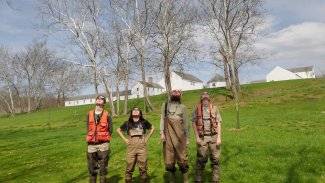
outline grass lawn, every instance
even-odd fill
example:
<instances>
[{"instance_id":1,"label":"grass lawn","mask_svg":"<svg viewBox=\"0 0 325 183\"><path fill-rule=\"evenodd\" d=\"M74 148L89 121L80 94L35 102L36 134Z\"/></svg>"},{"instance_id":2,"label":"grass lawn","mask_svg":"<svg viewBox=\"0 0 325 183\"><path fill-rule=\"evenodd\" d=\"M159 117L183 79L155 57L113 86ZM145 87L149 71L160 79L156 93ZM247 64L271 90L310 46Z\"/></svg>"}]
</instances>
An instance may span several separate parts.
<instances>
[{"instance_id":1,"label":"grass lawn","mask_svg":"<svg viewBox=\"0 0 325 183\"><path fill-rule=\"evenodd\" d=\"M232 102L226 96L230 94L224 89L207 89L212 96L213 101L217 102L223 119L222 136L221 177L223 182L276 182L293 183L306 182L325 183L325 79L311 79L255 84L242 86L243 96L240 105L241 130L236 130L235 114ZM0 182L60 182L88 182L86 155L85 128L85 119L87 111L94 108L93 104L85 106L48 109L12 117L0 116L0 165L1 169ZM147 145L150 182L160 183L166 181L167 175L165 171L162 155L162 145L159 140L159 121L161 105L166 99L165 95L150 97L158 111L155 112L146 112L145 117L157 128ZM115 131L128 116L113 117L114 123L114 130L111 143L111 154L109 163L108 183L124 182L124 175L126 146ZM203 90L183 92L183 102L187 107L189 117L200 95ZM189 148L190 179L193 183L196 157L196 146L191 126L191 142ZM130 100L129 108L136 106L143 108L143 99L138 99ZM210 167L207 163L205 175L205 182L210 182ZM135 182L140 180L137 168L134 174ZM181 176L178 170L177 179L181 182ZM121 101L121 110L123 105Z\"/></svg>"}]
</instances>

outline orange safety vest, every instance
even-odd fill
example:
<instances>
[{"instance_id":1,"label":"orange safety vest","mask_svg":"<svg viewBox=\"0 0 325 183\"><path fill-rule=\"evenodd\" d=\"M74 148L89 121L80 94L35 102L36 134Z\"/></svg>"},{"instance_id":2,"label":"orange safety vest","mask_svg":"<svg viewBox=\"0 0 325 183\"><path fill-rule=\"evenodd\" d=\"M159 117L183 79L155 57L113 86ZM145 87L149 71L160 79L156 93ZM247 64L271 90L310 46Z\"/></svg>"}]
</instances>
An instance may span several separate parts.
<instances>
[{"instance_id":1,"label":"orange safety vest","mask_svg":"<svg viewBox=\"0 0 325 183\"><path fill-rule=\"evenodd\" d=\"M200 137L204 136L204 131L203 133L204 127L202 111L202 105L201 103L197 105L197 120L196 125L197 131ZM217 126L216 115L212 104L210 104L210 118L211 132L212 134L216 134L217 132Z\"/></svg>"},{"instance_id":2,"label":"orange safety vest","mask_svg":"<svg viewBox=\"0 0 325 183\"><path fill-rule=\"evenodd\" d=\"M104 110L100 120L98 124L96 125L95 115L95 110L91 110L88 114L88 133L86 139L87 142L92 143L105 142L109 142L110 140L110 135L108 131L109 127L108 118L109 114L108 112Z\"/></svg>"}]
</instances>

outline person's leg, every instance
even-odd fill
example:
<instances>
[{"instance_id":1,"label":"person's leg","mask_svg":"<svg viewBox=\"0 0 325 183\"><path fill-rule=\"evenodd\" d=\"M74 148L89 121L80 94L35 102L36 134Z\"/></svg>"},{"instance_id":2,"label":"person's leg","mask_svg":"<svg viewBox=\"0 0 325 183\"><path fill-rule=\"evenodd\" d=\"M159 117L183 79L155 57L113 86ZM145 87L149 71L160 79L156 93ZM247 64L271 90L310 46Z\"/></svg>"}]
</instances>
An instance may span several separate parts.
<instances>
[{"instance_id":1,"label":"person's leg","mask_svg":"<svg viewBox=\"0 0 325 183\"><path fill-rule=\"evenodd\" d=\"M208 143L204 141L203 137L201 143L203 144L198 144L197 147L197 154L196 169L195 182L203 182L203 179L204 169L208 159L208 155L209 151L208 147Z\"/></svg>"},{"instance_id":2,"label":"person's leg","mask_svg":"<svg viewBox=\"0 0 325 183\"><path fill-rule=\"evenodd\" d=\"M220 180L220 174L219 161L221 152L220 147L221 146L216 146L216 142L211 142L213 143L209 143L210 155L209 153L210 158L212 173L212 182L214 183L218 183Z\"/></svg>"},{"instance_id":3,"label":"person's leg","mask_svg":"<svg viewBox=\"0 0 325 183\"><path fill-rule=\"evenodd\" d=\"M177 162L178 165L182 174L183 180L184 183L188 183L188 168L189 170L188 162L188 158L187 147L184 145L179 147L175 150L175 154ZM185 142L184 143L185 145Z\"/></svg>"},{"instance_id":4,"label":"person's leg","mask_svg":"<svg viewBox=\"0 0 325 183\"><path fill-rule=\"evenodd\" d=\"M90 183L96 183L97 174L98 164L98 159L97 152L92 152L94 153L87 153L87 160L89 175Z\"/></svg>"},{"instance_id":5,"label":"person's leg","mask_svg":"<svg viewBox=\"0 0 325 183\"><path fill-rule=\"evenodd\" d=\"M172 144L170 140L169 142L168 139L163 145L163 152L164 160L166 171L170 172L169 173L169 179L170 183L174 183L176 181L175 178L175 173L176 169L175 164L175 152Z\"/></svg>"},{"instance_id":6,"label":"person's leg","mask_svg":"<svg viewBox=\"0 0 325 183\"><path fill-rule=\"evenodd\" d=\"M147 162L147 153L146 146L143 142L142 144L139 144L139 148L137 154L137 164L139 168L139 171L141 179L141 183L146 183L147 181L147 169L148 171Z\"/></svg>"},{"instance_id":7,"label":"person's leg","mask_svg":"<svg viewBox=\"0 0 325 183\"><path fill-rule=\"evenodd\" d=\"M136 157L137 159L135 148L135 144L134 146L133 142L130 142L130 144L128 144L127 150L126 161L126 165L125 178L125 182L132 182L132 175L134 171L134 169L136 162Z\"/></svg>"},{"instance_id":8,"label":"person's leg","mask_svg":"<svg viewBox=\"0 0 325 183\"><path fill-rule=\"evenodd\" d=\"M108 166L109 154L109 150L105 151L98 151L99 162L100 170L99 172L100 176L100 183L105 183L106 181L106 177L108 170Z\"/></svg>"}]
</instances>

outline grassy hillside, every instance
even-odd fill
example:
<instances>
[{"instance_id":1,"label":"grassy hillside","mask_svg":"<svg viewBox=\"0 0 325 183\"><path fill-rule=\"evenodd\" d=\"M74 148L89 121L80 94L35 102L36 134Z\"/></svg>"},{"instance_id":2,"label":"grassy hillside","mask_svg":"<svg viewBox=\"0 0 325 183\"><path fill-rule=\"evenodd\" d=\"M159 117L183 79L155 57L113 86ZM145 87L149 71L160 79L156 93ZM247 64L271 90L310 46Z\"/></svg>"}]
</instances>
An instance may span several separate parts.
<instances>
[{"instance_id":1,"label":"grassy hillside","mask_svg":"<svg viewBox=\"0 0 325 183\"><path fill-rule=\"evenodd\" d=\"M232 102L226 96L230 94L224 89L207 89L214 101L218 103L223 120L221 170L222 182L284 182L288 183L309 182L325 183L325 80L317 79L311 79L246 85L242 86L243 98L240 104L241 130L233 129L236 125L235 116ZM47 109L14 117L0 117L0 165L1 169L0 182L88 182L86 157L85 128L85 114L95 106L89 105L87 106ZM156 127L156 131L148 143L148 158L149 174L151 182L164 182L166 176L162 156L162 145L159 141L159 120L161 104L167 99L165 95L151 97L158 112L146 112L146 118ZM118 127L128 116L114 117L114 133L112 137L108 179L109 183L124 182L125 154L126 146L115 131ZM187 106L189 116L203 90L183 92L183 103ZM190 177L193 181L194 174L196 150L194 138L191 132L191 141L189 149ZM130 100L129 108L136 106L143 109L143 99ZM205 178L206 182L210 182L210 167L207 163ZM139 180L138 169L133 175ZM180 181L181 176L178 171L177 177Z\"/></svg>"}]
</instances>

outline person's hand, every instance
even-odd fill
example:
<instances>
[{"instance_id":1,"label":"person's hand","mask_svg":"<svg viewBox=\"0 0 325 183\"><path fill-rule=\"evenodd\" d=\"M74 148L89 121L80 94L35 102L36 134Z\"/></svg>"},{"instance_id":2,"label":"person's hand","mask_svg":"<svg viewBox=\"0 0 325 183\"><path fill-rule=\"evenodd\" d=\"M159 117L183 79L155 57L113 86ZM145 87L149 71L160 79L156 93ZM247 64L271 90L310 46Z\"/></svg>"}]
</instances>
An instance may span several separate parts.
<instances>
[{"instance_id":1,"label":"person's hand","mask_svg":"<svg viewBox=\"0 0 325 183\"><path fill-rule=\"evenodd\" d=\"M219 146L221 145L221 138L217 138L217 140L216 145Z\"/></svg>"},{"instance_id":2,"label":"person's hand","mask_svg":"<svg viewBox=\"0 0 325 183\"><path fill-rule=\"evenodd\" d=\"M144 138L144 143L146 144L148 140L148 138Z\"/></svg>"},{"instance_id":3,"label":"person's hand","mask_svg":"<svg viewBox=\"0 0 325 183\"><path fill-rule=\"evenodd\" d=\"M186 146L190 145L189 144L189 139L186 139Z\"/></svg>"},{"instance_id":4,"label":"person's hand","mask_svg":"<svg viewBox=\"0 0 325 183\"><path fill-rule=\"evenodd\" d=\"M200 138L196 138L196 144L198 145L202 145L202 140Z\"/></svg>"},{"instance_id":5,"label":"person's hand","mask_svg":"<svg viewBox=\"0 0 325 183\"><path fill-rule=\"evenodd\" d=\"M125 143L128 145L130 143L129 139L125 139Z\"/></svg>"},{"instance_id":6,"label":"person's hand","mask_svg":"<svg viewBox=\"0 0 325 183\"><path fill-rule=\"evenodd\" d=\"M166 140L166 138L164 134L161 134L160 136L160 140L163 142L167 141Z\"/></svg>"}]
</instances>

